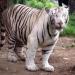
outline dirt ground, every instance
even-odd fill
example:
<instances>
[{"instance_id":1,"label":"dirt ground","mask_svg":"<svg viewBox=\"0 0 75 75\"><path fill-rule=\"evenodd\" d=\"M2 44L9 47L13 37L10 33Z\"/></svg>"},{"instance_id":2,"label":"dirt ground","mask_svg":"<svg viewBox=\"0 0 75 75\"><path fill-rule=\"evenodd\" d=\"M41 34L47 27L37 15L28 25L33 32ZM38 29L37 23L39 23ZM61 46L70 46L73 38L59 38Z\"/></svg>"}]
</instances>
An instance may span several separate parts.
<instances>
[{"instance_id":1,"label":"dirt ground","mask_svg":"<svg viewBox=\"0 0 75 75\"><path fill-rule=\"evenodd\" d=\"M19 61L16 63L12 63L7 61L7 52L6 48L3 48L0 52L0 75L75 75L75 38L71 37L67 38L69 37L61 37L59 40L59 41L56 47L55 47L54 51L49 60L50 64L51 64L55 67L55 71L53 72L46 72L40 69L39 71L35 72L31 72L26 70L25 67L25 62L23 61ZM41 64L41 51L38 51L37 54L36 58L36 62L40 68L40 66L39 64Z\"/></svg>"}]
</instances>

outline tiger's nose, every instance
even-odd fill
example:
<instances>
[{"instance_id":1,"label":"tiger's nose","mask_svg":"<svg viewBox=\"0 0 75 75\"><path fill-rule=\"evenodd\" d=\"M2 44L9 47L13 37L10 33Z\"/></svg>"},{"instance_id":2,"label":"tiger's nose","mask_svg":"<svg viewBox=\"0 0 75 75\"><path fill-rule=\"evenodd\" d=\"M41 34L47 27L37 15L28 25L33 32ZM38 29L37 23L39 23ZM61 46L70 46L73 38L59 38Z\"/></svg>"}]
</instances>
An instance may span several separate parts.
<instances>
[{"instance_id":1,"label":"tiger's nose","mask_svg":"<svg viewBox=\"0 0 75 75\"><path fill-rule=\"evenodd\" d=\"M62 29L63 27L63 22L59 22L56 26L56 29Z\"/></svg>"},{"instance_id":2,"label":"tiger's nose","mask_svg":"<svg viewBox=\"0 0 75 75\"><path fill-rule=\"evenodd\" d=\"M63 24L63 22L61 21L58 23L61 27Z\"/></svg>"},{"instance_id":3,"label":"tiger's nose","mask_svg":"<svg viewBox=\"0 0 75 75\"><path fill-rule=\"evenodd\" d=\"M58 24L60 28L63 28L63 22L60 21Z\"/></svg>"}]
</instances>

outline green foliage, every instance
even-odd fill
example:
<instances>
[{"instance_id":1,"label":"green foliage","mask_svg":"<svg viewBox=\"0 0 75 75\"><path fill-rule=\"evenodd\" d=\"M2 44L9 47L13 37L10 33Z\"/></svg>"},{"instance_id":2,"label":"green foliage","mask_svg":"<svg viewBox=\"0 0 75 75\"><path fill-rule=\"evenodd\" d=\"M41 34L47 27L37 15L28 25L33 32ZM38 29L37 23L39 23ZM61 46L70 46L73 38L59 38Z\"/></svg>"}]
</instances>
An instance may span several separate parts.
<instances>
[{"instance_id":1,"label":"green foliage","mask_svg":"<svg viewBox=\"0 0 75 75\"><path fill-rule=\"evenodd\" d=\"M70 17L69 22L66 28L66 30L65 28L63 33L61 33L61 36L74 36L75 38L75 13L71 14L70 13Z\"/></svg>"},{"instance_id":2,"label":"green foliage","mask_svg":"<svg viewBox=\"0 0 75 75\"><path fill-rule=\"evenodd\" d=\"M26 0L11 0L15 5L17 3L24 4Z\"/></svg>"},{"instance_id":3,"label":"green foliage","mask_svg":"<svg viewBox=\"0 0 75 75\"><path fill-rule=\"evenodd\" d=\"M48 0L12 0L14 4L18 3L23 4L27 4L25 5L31 6L37 8L41 8L39 9L44 8L51 8L56 6L57 5L53 3Z\"/></svg>"},{"instance_id":4,"label":"green foliage","mask_svg":"<svg viewBox=\"0 0 75 75\"><path fill-rule=\"evenodd\" d=\"M48 0L26 0L26 4L33 7L38 8L51 8L56 6L56 5Z\"/></svg>"}]
</instances>

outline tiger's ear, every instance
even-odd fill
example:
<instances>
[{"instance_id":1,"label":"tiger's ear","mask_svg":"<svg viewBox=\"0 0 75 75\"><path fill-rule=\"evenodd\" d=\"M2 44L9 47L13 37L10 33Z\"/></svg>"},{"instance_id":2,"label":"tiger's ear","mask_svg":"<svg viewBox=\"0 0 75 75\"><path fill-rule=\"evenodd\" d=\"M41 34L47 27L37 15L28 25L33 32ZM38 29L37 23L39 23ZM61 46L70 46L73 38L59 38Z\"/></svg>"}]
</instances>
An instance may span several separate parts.
<instances>
[{"instance_id":1,"label":"tiger's ear","mask_svg":"<svg viewBox=\"0 0 75 75\"><path fill-rule=\"evenodd\" d=\"M50 9L46 8L45 9L48 14L50 13Z\"/></svg>"},{"instance_id":2,"label":"tiger's ear","mask_svg":"<svg viewBox=\"0 0 75 75\"><path fill-rule=\"evenodd\" d=\"M49 8L46 9L45 7L46 12L50 15L52 15L56 13L56 8L47 9Z\"/></svg>"},{"instance_id":3,"label":"tiger's ear","mask_svg":"<svg viewBox=\"0 0 75 75\"><path fill-rule=\"evenodd\" d=\"M65 8L69 11L69 7L67 6L62 6Z\"/></svg>"},{"instance_id":4,"label":"tiger's ear","mask_svg":"<svg viewBox=\"0 0 75 75\"><path fill-rule=\"evenodd\" d=\"M69 12L69 7L68 6L64 8L66 8Z\"/></svg>"},{"instance_id":5,"label":"tiger's ear","mask_svg":"<svg viewBox=\"0 0 75 75\"><path fill-rule=\"evenodd\" d=\"M45 11L46 9L47 14L52 15L53 14L53 10L51 9L46 8Z\"/></svg>"}]
</instances>

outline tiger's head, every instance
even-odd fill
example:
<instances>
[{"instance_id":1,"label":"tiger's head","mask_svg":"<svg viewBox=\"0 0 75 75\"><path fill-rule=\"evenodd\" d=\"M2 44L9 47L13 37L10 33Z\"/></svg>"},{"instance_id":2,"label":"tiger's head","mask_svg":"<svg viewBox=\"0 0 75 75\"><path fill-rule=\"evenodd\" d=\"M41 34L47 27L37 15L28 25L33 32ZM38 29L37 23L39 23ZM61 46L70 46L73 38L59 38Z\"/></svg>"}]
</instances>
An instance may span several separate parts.
<instances>
[{"instance_id":1,"label":"tiger's head","mask_svg":"<svg viewBox=\"0 0 75 75\"><path fill-rule=\"evenodd\" d=\"M57 8L53 8L48 11L49 19L49 23L51 26L53 28L57 30L63 30L64 27L66 27L66 25L68 22L69 17L69 13L68 8L63 7L59 7Z\"/></svg>"}]
</instances>

